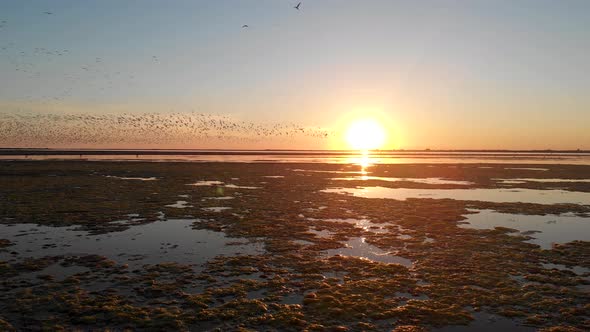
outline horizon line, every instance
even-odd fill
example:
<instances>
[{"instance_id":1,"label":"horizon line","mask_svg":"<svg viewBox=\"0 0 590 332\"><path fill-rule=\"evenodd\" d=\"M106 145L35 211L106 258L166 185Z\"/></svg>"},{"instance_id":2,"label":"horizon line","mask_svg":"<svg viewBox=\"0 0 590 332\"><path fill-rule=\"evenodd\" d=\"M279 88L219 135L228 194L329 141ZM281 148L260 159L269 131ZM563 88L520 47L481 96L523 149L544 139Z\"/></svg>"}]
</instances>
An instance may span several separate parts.
<instances>
[{"instance_id":1,"label":"horizon line","mask_svg":"<svg viewBox=\"0 0 590 332\"><path fill-rule=\"evenodd\" d=\"M117 148L28 148L0 147L0 155L6 156L33 155L254 155L268 153L268 154L307 155L327 155L372 153L377 154L400 153L494 153L508 154L513 153L523 154L525 153L534 154L546 154L553 155L562 153L573 154L589 154L590 150L580 149L563 149L559 150L549 149L389 149L357 150L349 149L345 150L339 149L176 149L165 149L161 148L153 149L145 149L131 148L129 149Z\"/></svg>"}]
</instances>

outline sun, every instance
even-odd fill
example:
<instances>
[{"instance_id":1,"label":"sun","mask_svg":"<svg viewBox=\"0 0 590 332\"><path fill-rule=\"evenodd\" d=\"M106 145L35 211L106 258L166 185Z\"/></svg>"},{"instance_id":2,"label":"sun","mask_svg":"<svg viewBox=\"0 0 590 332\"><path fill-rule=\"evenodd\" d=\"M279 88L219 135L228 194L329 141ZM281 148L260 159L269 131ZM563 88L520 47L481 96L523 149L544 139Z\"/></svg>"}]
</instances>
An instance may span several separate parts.
<instances>
[{"instance_id":1,"label":"sun","mask_svg":"<svg viewBox=\"0 0 590 332\"><path fill-rule=\"evenodd\" d=\"M386 133L384 128L377 120L370 118L365 119L360 119L352 122L348 128L346 134L346 139L350 147L355 150L361 150L363 151L379 149L384 145L386 138Z\"/></svg>"}]
</instances>

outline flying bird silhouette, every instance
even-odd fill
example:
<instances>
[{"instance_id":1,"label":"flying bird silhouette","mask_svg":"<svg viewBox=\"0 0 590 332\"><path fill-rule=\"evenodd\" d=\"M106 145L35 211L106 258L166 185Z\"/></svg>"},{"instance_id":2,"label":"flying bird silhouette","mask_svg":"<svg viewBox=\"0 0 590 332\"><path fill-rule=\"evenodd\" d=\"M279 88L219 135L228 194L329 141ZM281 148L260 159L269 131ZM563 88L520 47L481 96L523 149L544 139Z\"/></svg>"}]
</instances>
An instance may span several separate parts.
<instances>
[{"instance_id":1,"label":"flying bird silhouette","mask_svg":"<svg viewBox=\"0 0 590 332\"><path fill-rule=\"evenodd\" d=\"M50 15L54 14L51 12L44 12L44 14Z\"/></svg>"},{"instance_id":2,"label":"flying bird silhouette","mask_svg":"<svg viewBox=\"0 0 590 332\"><path fill-rule=\"evenodd\" d=\"M299 2L294 8L298 10L300 10L300 8L301 2Z\"/></svg>"},{"instance_id":3,"label":"flying bird silhouette","mask_svg":"<svg viewBox=\"0 0 590 332\"><path fill-rule=\"evenodd\" d=\"M246 25L243 25L242 28L247 28L250 26Z\"/></svg>"}]
</instances>

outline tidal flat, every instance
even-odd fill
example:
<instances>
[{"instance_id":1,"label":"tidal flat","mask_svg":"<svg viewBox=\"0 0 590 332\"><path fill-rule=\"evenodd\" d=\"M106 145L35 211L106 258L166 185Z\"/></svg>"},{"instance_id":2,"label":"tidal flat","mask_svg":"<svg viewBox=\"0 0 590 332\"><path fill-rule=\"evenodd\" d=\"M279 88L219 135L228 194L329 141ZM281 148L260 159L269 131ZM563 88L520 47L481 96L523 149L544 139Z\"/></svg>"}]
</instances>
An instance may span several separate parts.
<instances>
[{"instance_id":1,"label":"tidal flat","mask_svg":"<svg viewBox=\"0 0 590 332\"><path fill-rule=\"evenodd\" d=\"M174 331L235 330L299 331L474 331L486 328L521 331L590 331L590 166L549 164L380 164L362 168L354 164L274 163L76 161L38 161L0 161L0 331ZM417 195L380 195L395 191Z\"/></svg>"}]
</instances>

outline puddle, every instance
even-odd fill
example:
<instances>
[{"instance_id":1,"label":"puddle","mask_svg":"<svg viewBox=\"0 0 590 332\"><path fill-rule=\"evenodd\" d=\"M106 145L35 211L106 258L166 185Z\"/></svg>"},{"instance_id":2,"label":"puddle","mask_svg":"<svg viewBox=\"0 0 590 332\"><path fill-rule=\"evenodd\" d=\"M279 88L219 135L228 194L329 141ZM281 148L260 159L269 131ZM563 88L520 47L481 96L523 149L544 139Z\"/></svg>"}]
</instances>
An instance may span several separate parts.
<instances>
[{"instance_id":1,"label":"puddle","mask_svg":"<svg viewBox=\"0 0 590 332\"><path fill-rule=\"evenodd\" d=\"M330 231L326 229L321 230L313 229L309 229L309 233L310 232L314 234L319 238L328 238L332 237L333 233Z\"/></svg>"},{"instance_id":2,"label":"puddle","mask_svg":"<svg viewBox=\"0 0 590 332\"><path fill-rule=\"evenodd\" d=\"M225 184L224 182L218 181L197 181L197 182L186 185L197 186L221 186L226 188L243 189L258 189L261 187L247 186L241 186L233 184Z\"/></svg>"},{"instance_id":3,"label":"puddle","mask_svg":"<svg viewBox=\"0 0 590 332\"><path fill-rule=\"evenodd\" d=\"M383 225L379 224L376 224L372 222L368 219L355 219L352 218L348 219L322 219L326 221L337 222L343 222L352 224L366 231L368 231L376 233L387 233L388 231L389 230L383 228ZM308 218L308 220L313 220L312 218Z\"/></svg>"},{"instance_id":4,"label":"puddle","mask_svg":"<svg viewBox=\"0 0 590 332\"><path fill-rule=\"evenodd\" d=\"M269 175L267 176L263 176L261 177L268 178L283 178L286 176L280 175Z\"/></svg>"},{"instance_id":5,"label":"puddle","mask_svg":"<svg viewBox=\"0 0 590 332\"><path fill-rule=\"evenodd\" d=\"M494 178L492 180L507 184L520 184L528 182L554 183L590 183L590 179L574 179L552 178L514 178L508 179Z\"/></svg>"},{"instance_id":6,"label":"puddle","mask_svg":"<svg viewBox=\"0 0 590 332\"><path fill-rule=\"evenodd\" d=\"M195 230L191 226L196 220L178 219L172 219L143 225L134 226L124 231L90 236L87 232L73 230L73 228L40 226L32 224L0 225L0 232L3 238L8 239L14 243L9 250L18 252L20 258L27 257L41 257L49 255L86 255L90 254L104 256L121 264L140 266L144 264L155 264L165 262L176 262L182 264L201 264L219 255L225 255L254 254L262 252L261 245L246 243L238 245L228 245L237 239L225 237L224 233L207 230ZM8 252L0 252L0 260L7 260L12 257Z\"/></svg>"},{"instance_id":7,"label":"puddle","mask_svg":"<svg viewBox=\"0 0 590 332\"><path fill-rule=\"evenodd\" d=\"M499 179L498 179L492 179L492 180L496 181L501 184L522 184L526 183L526 181L518 180Z\"/></svg>"},{"instance_id":8,"label":"puddle","mask_svg":"<svg viewBox=\"0 0 590 332\"><path fill-rule=\"evenodd\" d=\"M225 182L217 181L197 181L197 182L190 184L187 185L198 186L206 186L223 185L224 183Z\"/></svg>"},{"instance_id":9,"label":"puddle","mask_svg":"<svg viewBox=\"0 0 590 332\"><path fill-rule=\"evenodd\" d=\"M231 209L231 207L205 207L200 209L212 212L220 212L222 211Z\"/></svg>"},{"instance_id":10,"label":"puddle","mask_svg":"<svg viewBox=\"0 0 590 332\"><path fill-rule=\"evenodd\" d=\"M232 196L216 196L212 197L205 197L202 199L207 200L211 199L216 200L225 200L234 199L234 197Z\"/></svg>"},{"instance_id":11,"label":"puddle","mask_svg":"<svg viewBox=\"0 0 590 332\"><path fill-rule=\"evenodd\" d=\"M111 178L115 178L125 180L131 180L148 181L152 181L159 180L155 177L122 177L118 176L106 175L105 177Z\"/></svg>"},{"instance_id":12,"label":"puddle","mask_svg":"<svg viewBox=\"0 0 590 332\"><path fill-rule=\"evenodd\" d=\"M308 172L323 173L327 173L346 174L366 174L371 172L363 171L348 171L328 170L319 170L301 169L291 169L291 171L298 172Z\"/></svg>"},{"instance_id":13,"label":"puddle","mask_svg":"<svg viewBox=\"0 0 590 332\"><path fill-rule=\"evenodd\" d=\"M480 312L474 312L473 316L475 320L468 325L462 326L448 326L440 328L435 328L431 331L440 332L469 332L473 331L484 332L510 331L519 332L532 332L537 330L532 327L519 325L518 321L498 315Z\"/></svg>"},{"instance_id":14,"label":"puddle","mask_svg":"<svg viewBox=\"0 0 590 332\"><path fill-rule=\"evenodd\" d=\"M291 242L296 243L301 245L306 246L314 245L316 243L309 241L305 240L301 240L297 239L295 240L291 240Z\"/></svg>"},{"instance_id":15,"label":"puddle","mask_svg":"<svg viewBox=\"0 0 590 332\"><path fill-rule=\"evenodd\" d=\"M565 243L577 240L587 241L590 233L590 218L579 217L572 214L552 215L538 216L540 215L522 215L496 212L491 210L482 210L475 214L466 215L468 224L460 224L460 227L480 229L492 229L499 226L516 229L521 232L538 231L528 235L535 238L526 242L538 244L543 248L547 249L551 248L552 243Z\"/></svg>"},{"instance_id":16,"label":"puddle","mask_svg":"<svg viewBox=\"0 0 590 332\"><path fill-rule=\"evenodd\" d=\"M370 180L376 180L392 182L412 182L426 184L444 184L467 185L471 185L475 183L468 181L451 180L439 178L403 178L389 177L367 176L356 176L358 177L334 178L330 179L333 180L365 181Z\"/></svg>"},{"instance_id":17,"label":"puddle","mask_svg":"<svg viewBox=\"0 0 590 332\"><path fill-rule=\"evenodd\" d=\"M405 292L396 292L394 296L401 299L405 299L401 301L400 300L400 304L406 304L408 300L417 300L421 301L431 299L425 294L413 295L413 294Z\"/></svg>"},{"instance_id":18,"label":"puddle","mask_svg":"<svg viewBox=\"0 0 590 332\"><path fill-rule=\"evenodd\" d=\"M489 189L485 188L465 189L424 189L402 188L390 188L377 186L375 187L341 188L330 188L321 191L323 192L345 194L368 198L384 198L402 200L409 198L419 198L450 199L471 201L506 202L515 202L545 204L577 204L590 205L590 193L559 190L542 190L515 188L507 189Z\"/></svg>"},{"instance_id":19,"label":"puddle","mask_svg":"<svg viewBox=\"0 0 590 332\"><path fill-rule=\"evenodd\" d=\"M412 260L398 256L365 242L365 238L353 238L346 242L346 248L329 249L324 252L329 256L337 255L358 257L378 262L387 263L396 263L408 267L412 266Z\"/></svg>"},{"instance_id":20,"label":"puddle","mask_svg":"<svg viewBox=\"0 0 590 332\"><path fill-rule=\"evenodd\" d=\"M228 184L223 186L227 188L242 189L259 189L262 187L250 186L241 186L232 184Z\"/></svg>"},{"instance_id":21,"label":"puddle","mask_svg":"<svg viewBox=\"0 0 590 332\"><path fill-rule=\"evenodd\" d=\"M569 267L565 265L561 264L546 263L542 263L543 268L551 270L551 269L555 269L565 271L570 271L578 275L582 275L590 273L590 269L580 266L575 266Z\"/></svg>"},{"instance_id":22,"label":"puddle","mask_svg":"<svg viewBox=\"0 0 590 332\"><path fill-rule=\"evenodd\" d=\"M184 208L191 207L190 205L186 205L189 203L186 201L177 201L176 203L168 205L165 206L167 207L180 208Z\"/></svg>"},{"instance_id":23,"label":"puddle","mask_svg":"<svg viewBox=\"0 0 590 332\"><path fill-rule=\"evenodd\" d=\"M303 302L303 296L299 294L295 293L291 293L284 296L282 298L280 302L280 304L290 304L288 305L297 304L302 304Z\"/></svg>"}]
</instances>

